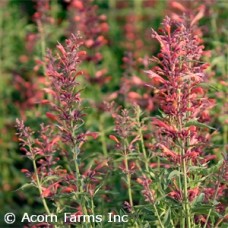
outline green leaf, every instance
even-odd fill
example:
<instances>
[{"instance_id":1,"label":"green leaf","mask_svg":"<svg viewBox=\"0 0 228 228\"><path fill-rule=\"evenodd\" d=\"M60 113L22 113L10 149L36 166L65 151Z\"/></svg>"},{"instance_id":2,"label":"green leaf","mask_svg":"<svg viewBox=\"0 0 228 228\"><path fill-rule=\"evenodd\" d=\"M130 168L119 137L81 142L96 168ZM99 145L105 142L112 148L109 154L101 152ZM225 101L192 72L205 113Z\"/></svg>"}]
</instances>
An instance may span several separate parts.
<instances>
[{"instance_id":1,"label":"green leaf","mask_svg":"<svg viewBox=\"0 0 228 228\"><path fill-rule=\"evenodd\" d=\"M207 83L201 83L199 84L198 85L204 88L210 88L210 89L218 92L220 90L214 86Z\"/></svg>"},{"instance_id":2,"label":"green leaf","mask_svg":"<svg viewBox=\"0 0 228 228\"><path fill-rule=\"evenodd\" d=\"M149 173L150 177L155 178L155 174L154 173L150 171Z\"/></svg>"},{"instance_id":3,"label":"green leaf","mask_svg":"<svg viewBox=\"0 0 228 228\"><path fill-rule=\"evenodd\" d=\"M33 187L37 187L32 183L27 183L23 185L19 188L14 191L16 191L23 190L27 188Z\"/></svg>"},{"instance_id":4,"label":"green leaf","mask_svg":"<svg viewBox=\"0 0 228 228\"><path fill-rule=\"evenodd\" d=\"M198 205L192 208L192 212L196 214L208 214L209 210L212 209L212 206L208 205Z\"/></svg>"},{"instance_id":5,"label":"green leaf","mask_svg":"<svg viewBox=\"0 0 228 228\"><path fill-rule=\"evenodd\" d=\"M170 208L168 208L168 209L165 213L165 215L163 219L163 224L167 224L167 222L170 223L171 217Z\"/></svg>"},{"instance_id":6,"label":"green leaf","mask_svg":"<svg viewBox=\"0 0 228 228\"><path fill-rule=\"evenodd\" d=\"M192 203L192 205L196 205L203 202L204 198L205 198L205 194L203 193L200 194L200 195L196 197L196 198Z\"/></svg>"},{"instance_id":7,"label":"green leaf","mask_svg":"<svg viewBox=\"0 0 228 228\"><path fill-rule=\"evenodd\" d=\"M219 218L222 216L217 212L213 206L207 205L198 205L192 208L192 212L196 214L203 214L207 215L210 209L211 209L211 216L215 216Z\"/></svg>"},{"instance_id":8,"label":"green leaf","mask_svg":"<svg viewBox=\"0 0 228 228\"><path fill-rule=\"evenodd\" d=\"M191 174L195 174L204 173L207 168L208 167L205 167L201 165L202 166L192 166L188 168L188 169Z\"/></svg>"},{"instance_id":9,"label":"green leaf","mask_svg":"<svg viewBox=\"0 0 228 228\"><path fill-rule=\"evenodd\" d=\"M179 177L182 173L181 172L177 170L173 170L169 175L168 178L170 181L173 177L178 176Z\"/></svg>"},{"instance_id":10,"label":"green leaf","mask_svg":"<svg viewBox=\"0 0 228 228\"><path fill-rule=\"evenodd\" d=\"M213 130L217 130L216 129L206 124L199 122L196 120L192 120L188 122L185 124L185 127L194 126L208 128Z\"/></svg>"},{"instance_id":11,"label":"green leaf","mask_svg":"<svg viewBox=\"0 0 228 228\"><path fill-rule=\"evenodd\" d=\"M187 169L190 171L198 171L199 169L199 171L203 169L207 169L207 167L201 166L192 166Z\"/></svg>"},{"instance_id":12,"label":"green leaf","mask_svg":"<svg viewBox=\"0 0 228 228\"><path fill-rule=\"evenodd\" d=\"M96 194L104 184L105 183L101 183L96 189L94 193L94 197Z\"/></svg>"},{"instance_id":13,"label":"green leaf","mask_svg":"<svg viewBox=\"0 0 228 228\"><path fill-rule=\"evenodd\" d=\"M224 161L223 160L222 158L217 164L211 167L206 169L204 172L209 175L209 174L213 174L213 176L215 172L216 174L219 170Z\"/></svg>"},{"instance_id":14,"label":"green leaf","mask_svg":"<svg viewBox=\"0 0 228 228\"><path fill-rule=\"evenodd\" d=\"M51 176L49 176L44 179L43 184L49 181L53 180L57 180L59 177L55 175Z\"/></svg>"}]
</instances>

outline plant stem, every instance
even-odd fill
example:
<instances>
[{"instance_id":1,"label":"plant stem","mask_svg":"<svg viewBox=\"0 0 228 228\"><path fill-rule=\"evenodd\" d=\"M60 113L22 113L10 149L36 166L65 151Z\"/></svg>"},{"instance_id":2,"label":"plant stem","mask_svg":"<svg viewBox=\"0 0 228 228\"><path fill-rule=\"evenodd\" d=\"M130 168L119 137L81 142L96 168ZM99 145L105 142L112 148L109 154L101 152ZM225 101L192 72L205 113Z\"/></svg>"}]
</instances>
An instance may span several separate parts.
<instances>
[{"instance_id":1,"label":"plant stem","mask_svg":"<svg viewBox=\"0 0 228 228\"><path fill-rule=\"evenodd\" d=\"M227 147L228 133L228 129L227 125L224 125L223 140L223 146L225 156L227 152L226 146Z\"/></svg>"},{"instance_id":2,"label":"plant stem","mask_svg":"<svg viewBox=\"0 0 228 228\"><path fill-rule=\"evenodd\" d=\"M85 192L83 190L83 186L81 182L81 178L78 162L78 156L77 145L75 145L74 154L74 158L73 156L76 171L76 175L77 185L80 193L81 193ZM85 215L89 215L88 214L87 210L85 206L84 199L81 198L80 200L83 212Z\"/></svg>"},{"instance_id":3,"label":"plant stem","mask_svg":"<svg viewBox=\"0 0 228 228\"><path fill-rule=\"evenodd\" d=\"M184 194L185 210L185 216L187 220L187 227L190 228L191 226L190 208L189 207L188 193L187 186L188 188L187 177L186 161L185 157L183 160L183 166L184 182Z\"/></svg>"},{"instance_id":4,"label":"plant stem","mask_svg":"<svg viewBox=\"0 0 228 228\"><path fill-rule=\"evenodd\" d=\"M128 160L128 155L127 150L128 144L129 144L127 140L125 138L124 143L124 162L126 169L127 175L126 173L127 178L128 194L130 205L132 209L132 212L134 212L134 208L133 199L131 185L131 175L129 171ZM137 228L140 226L138 224L136 220L135 223L135 224Z\"/></svg>"},{"instance_id":5,"label":"plant stem","mask_svg":"<svg viewBox=\"0 0 228 228\"><path fill-rule=\"evenodd\" d=\"M140 109L137 105L137 113L136 111L137 116L138 132L139 134L141 147L142 149L145 162L145 167L147 172L147 176L149 174L149 170L148 159L146 151L145 144L143 137L142 128L140 120ZM155 212L156 216L158 219L159 223L162 228L164 228L164 226L163 225L159 214L155 203L155 199L153 205Z\"/></svg>"},{"instance_id":6,"label":"plant stem","mask_svg":"<svg viewBox=\"0 0 228 228\"><path fill-rule=\"evenodd\" d=\"M95 215L94 207L95 209L93 197L92 195L90 202L91 200L91 209L92 215ZM96 227L95 222L93 222L93 227Z\"/></svg>"},{"instance_id":7,"label":"plant stem","mask_svg":"<svg viewBox=\"0 0 228 228\"><path fill-rule=\"evenodd\" d=\"M145 167L147 172L149 173L148 159L147 156L146 152L145 145L142 132L141 126L139 126L139 131L138 129L139 133L140 140L141 144L141 147L142 149L145 162ZM140 125L140 122L139 123Z\"/></svg>"},{"instance_id":8,"label":"plant stem","mask_svg":"<svg viewBox=\"0 0 228 228\"><path fill-rule=\"evenodd\" d=\"M36 178L37 185L40 195L40 196L42 200L43 205L47 214L50 215L51 215L51 213L44 197L43 198L42 188L38 174L38 172L36 164L34 157L32 160L33 162L33 166Z\"/></svg>"},{"instance_id":9,"label":"plant stem","mask_svg":"<svg viewBox=\"0 0 228 228\"><path fill-rule=\"evenodd\" d=\"M110 9L114 10L116 7L116 0L109 0L109 5Z\"/></svg>"},{"instance_id":10,"label":"plant stem","mask_svg":"<svg viewBox=\"0 0 228 228\"><path fill-rule=\"evenodd\" d=\"M44 28L41 22L39 20L37 23L39 34L40 32L41 52L41 57L42 61L44 61L46 46L45 37L45 33ZM42 64L43 68L43 74L46 75L46 68L45 64Z\"/></svg>"},{"instance_id":11,"label":"plant stem","mask_svg":"<svg viewBox=\"0 0 228 228\"><path fill-rule=\"evenodd\" d=\"M129 172L128 161L127 147L127 143L125 139L124 142L124 162L127 174L126 173L127 179L128 193L130 205L133 209L133 200L131 186L131 176Z\"/></svg>"},{"instance_id":12,"label":"plant stem","mask_svg":"<svg viewBox=\"0 0 228 228\"><path fill-rule=\"evenodd\" d=\"M142 126L140 121L140 117L141 111L139 106L137 106L136 113L137 123L138 127L137 128L140 140L141 148L143 153L145 166L147 172L149 173L149 166L148 164L149 160L147 156L145 145L143 137Z\"/></svg>"},{"instance_id":13,"label":"plant stem","mask_svg":"<svg viewBox=\"0 0 228 228\"><path fill-rule=\"evenodd\" d=\"M213 205L215 203L219 188L219 187L221 180L220 181L222 174L220 174L218 179L217 184L216 190L213 198ZM210 217L210 215L212 211L212 209L210 209L207 216L205 224L203 228L206 228Z\"/></svg>"},{"instance_id":14,"label":"plant stem","mask_svg":"<svg viewBox=\"0 0 228 228\"><path fill-rule=\"evenodd\" d=\"M136 15L141 15L142 11L142 1L140 0L134 0L134 9L136 13Z\"/></svg>"},{"instance_id":15,"label":"plant stem","mask_svg":"<svg viewBox=\"0 0 228 228\"><path fill-rule=\"evenodd\" d=\"M154 202L153 206L155 211L156 216L158 219L159 223L162 228L164 228L163 224L162 223L161 219L156 206Z\"/></svg>"},{"instance_id":16,"label":"plant stem","mask_svg":"<svg viewBox=\"0 0 228 228\"><path fill-rule=\"evenodd\" d=\"M220 225L222 221L223 223L223 219L224 220L228 217L228 213L226 214L221 218L220 218L216 224L215 223L215 228L218 228L219 227L219 223Z\"/></svg>"},{"instance_id":17,"label":"plant stem","mask_svg":"<svg viewBox=\"0 0 228 228\"><path fill-rule=\"evenodd\" d=\"M102 148L105 158L106 157L108 156L107 147L105 136L105 134L103 119L104 119L102 115L101 115L99 123L99 128L101 136L101 140Z\"/></svg>"},{"instance_id":18,"label":"plant stem","mask_svg":"<svg viewBox=\"0 0 228 228\"><path fill-rule=\"evenodd\" d=\"M187 221L187 228L191 228L191 221L189 204L188 195L188 190L187 171L187 166L185 157L184 159L185 151L185 150L187 142L184 141L183 140L181 144L181 140L180 139L181 151L181 158L183 159L181 162L181 169L183 173L183 181L184 203L184 211L185 215L183 221L182 220L182 224L185 228L185 221ZM183 120L179 113L177 121L178 125L178 129L181 133L182 130ZM180 111L181 97L181 90L179 89L177 90L178 96L178 114ZM187 117L189 114L190 113L187 113ZM188 101L188 105L189 107L189 103Z\"/></svg>"}]
</instances>

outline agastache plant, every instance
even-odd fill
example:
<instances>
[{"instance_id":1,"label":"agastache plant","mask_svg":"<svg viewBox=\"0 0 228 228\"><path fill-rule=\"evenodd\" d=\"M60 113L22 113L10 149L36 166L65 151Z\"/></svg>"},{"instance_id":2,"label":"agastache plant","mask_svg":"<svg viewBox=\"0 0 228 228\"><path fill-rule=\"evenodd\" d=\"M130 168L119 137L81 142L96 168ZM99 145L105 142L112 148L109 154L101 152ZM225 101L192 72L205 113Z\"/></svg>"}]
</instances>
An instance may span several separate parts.
<instances>
[{"instance_id":1,"label":"agastache plant","mask_svg":"<svg viewBox=\"0 0 228 228\"><path fill-rule=\"evenodd\" d=\"M81 171L79 157L81 153L81 149L88 136L97 137L97 133L93 132L88 132L84 133L79 129L84 123L83 119L84 115L80 97L81 87L78 78L82 73L78 68L82 58L86 55L86 51L80 51L79 48L83 42L79 34L77 35L72 35L66 42L65 46L58 44L57 46L58 52L54 54L50 50L46 57L46 72L49 79L49 87L44 89L46 93L50 95L49 99L40 101L41 104L49 105L50 111L46 112L46 116L51 122L49 125L41 124L39 132L34 132L30 127L26 127L23 121L17 120L18 135L21 142L21 148L25 155L33 162L33 172L25 169L21 171L31 178L31 184L38 188L44 208L47 214L63 212L66 206L63 200L60 200L60 195L71 194L71 200L68 198L68 206L72 207L76 213L87 215L88 212L85 201L85 195L93 197L94 195L97 173L102 167L107 165L107 161L98 163L94 170L92 169ZM54 200L55 210L51 209L49 202Z\"/></svg>"},{"instance_id":2,"label":"agastache plant","mask_svg":"<svg viewBox=\"0 0 228 228\"><path fill-rule=\"evenodd\" d=\"M210 136L218 134L218 130L208 125L210 120L210 110L216 103L207 96L207 75L205 71L209 64L203 63L204 49L201 38L196 26L199 16L195 18L195 23L186 22L184 17L177 21L166 17L159 32L152 31L152 37L158 41L161 47L160 53L152 59L152 65L145 59L145 69L150 81L145 85L145 80L133 72L139 72L142 64L134 70L135 58L125 57L125 62L127 77L121 87L123 94L130 98L125 105L114 107L115 102L102 104L96 100L96 96L89 100L91 121L86 115L85 105L86 101L82 99L84 73L79 69L81 61L85 60L85 65L88 71L91 61L101 67L100 47L107 44L101 32L107 31L106 17L95 17L97 6L89 5L92 1L75 0L70 2L70 8L75 9L82 17L75 15L75 19L84 36L72 35L64 44L58 43L56 52L48 51L43 55L44 73L47 81L40 90L46 92L36 96L35 103L46 111L39 131L25 125L24 121L17 120L18 138L21 143L21 150L33 166L21 170L31 182L23 187L36 187L44 214L62 216L66 212L77 217L77 221L72 222L70 215L65 222L34 224L27 224L36 227L40 226L47 227L104 227L108 226L139 227L179 227L183 228L198 227L216 227L227 220L225 196L227 185L227 158L214 154ZM109 213L118 216L122 214L129 216L128 222L124 224L109 223L104 219L101 223L90 218L99 213L105 217ZM95 80L89 80L93 86L91 90L92 94L102 90L104 72L96 70ZM101 28L93 27L94 21L98 24L103 21ZM99 129L100 143L97 139L98 133L88 129ZM89 55L81 49L82 44L89 51ZM93 141L88 146L88 137L92 137ZM138 93L147 86L142 96ZM45 1L42 1L43 6L48 6ZM91 31L85 26L90 24ZM79 216L85 216L81 222ZM113 100L116 95L106 100ZM47 11L50 7L44 7Z\"/></svg>"},{"instance_id":3,"label":"agastache plant","mask_svg":"<svg viewBox=\"0 0 228 228\"><path fill-rule=\"evenodd\" d=\"M84 117L83 109L81 106L81 100L80 95L81 89L77 79L83 73L77 69L77 65L87 52L78 50L83 43L79 35L76 36L72 35L71 38L66 41L66 47L64 47L60 44L56 45L59 51L58 55L54 56L50 53L48 55L47 75L51 78L51 86L52 90L48 90L53 96L54 102L51 103L54 113L46 113L47 117L55 121L58 129L59 130L62 143L64 143L69 154L66 156L71 158L74 164L72 170L75 170L76 187L78 192L83 194L85 190L84 178L80 172L79 161L79 155L81 152L81 148L87 136L97 137L97 133L92 132L80 133L79 129L84 123L83 117ZM79 200L82 207L82 213L87 215L88 213L82 196Z\"/></svg>"},{"instance_id":4,"label":"agastache plant","mask_svg":"<svg viewBox=\"0 0 228 228\"><path fill-rule=\"evenodd\" d=\"M159 156L161 160L170 163L172 172L169 177L172 180L169 187L168 196L178 202L182 207L180 214L183 220L175 224L182 227L192 227L198 217L194 215L195 206L193 202L199 197L204 198L204 189L199 182L202 173L194 173L191 168L192 165L202 172L203 168L209 167L209 161L216 157L207 153L206 147L209 147L210 140L209 127L203 122L204 120L202 113L215 105L213 101L207 98L205 89L201 85L206 79L206 75L204 71L208 65L202 62L203 48L198 37L194 34L189 25L182 23L176 22L167 17L163 22L163 27L159 34L152 29L152 37L158 40L161 46L161 50L157 57L153 57L153 61L158 64L152 70L146 71L152 81L149 86L153 88L153 83L157 82L161 83L159 89L156 88L156 96L160 106L161 112L161 117L156 117L152 118L152 124L155 128L156 148L161 151Z\"/></svg>"}]
</instances>

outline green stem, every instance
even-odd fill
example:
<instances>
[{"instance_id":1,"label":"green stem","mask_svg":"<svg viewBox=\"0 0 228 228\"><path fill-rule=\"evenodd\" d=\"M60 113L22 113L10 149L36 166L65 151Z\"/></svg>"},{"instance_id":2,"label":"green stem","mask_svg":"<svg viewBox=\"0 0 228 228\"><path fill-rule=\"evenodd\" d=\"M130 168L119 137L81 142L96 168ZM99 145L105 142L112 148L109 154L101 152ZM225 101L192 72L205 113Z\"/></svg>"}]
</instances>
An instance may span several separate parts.
<instances>
[{"instance_id":1,"label":"green stem","mask_svg":"<svg viewBox=\"0 0 228 228\"><path fill-rule=\"evenodd\" d=\"M127 179L128 192L129 200L130 204L133 209L133 200L131 186L131 176L129 172L128 160L127 147L127 143L125 139L124 146L124 161L126 169L127 175L126 173Z\"/></svg>"},{"instance_id":2,"label":"green stem","mask_svg":"<svg viewBox=\"0 0 228 228\"><path fill-rule=\"evenodd\" d=\"M160 227L165 228L163 224L162 223L161 219L156 206L154 202L153 206L155 211L156 216L158 219Z\"/></svg>"},{"instance_id":3,"label":"green stem","mask_svg":"<svg viewBox=\"0 0 228 228\"><path fill-rule=\"evenodd\" d=\"M44 197L43 196L42 188L39 177L37 168L36 163L34 157L32 161L33 161L34 172L36 177L37 186L40 194L40 196L42 200L43 205L47 214L50 215L51 215L51 213Z\"/></svg>"},{"instance_id":4,"label":"green stem","mask_svg":"<svg viewBox=\"0 0 228 228\"><path fill-rule=\"evenodd\" d=\"M4 63L3 59L4 61L3 54L3 47L4 47L3 43L3 39L0 39L0 51L1 49L0 56L0 67L1 65L0 70L0 75L4 76L3 75L3 70L4 64L2 63ZM3 28L4 30L3 25L3 18L4 20L3 14L3 10L5 10L5 7L1 9L0 12L0 36L3 37L3 31L4 33Z\"/></svg>"},{"instance_id":5,"label":"green stem","mask_svg":"<svg viewBox=\"0 0 228 228\"><path fill-rule=\"evenodd\" d=\"M141 108L137 107L137 118L138 128L138 132L139 134L141 147L142 149L145 162L145 166L147 173L148 175L149 173L149 166L148 164L149 160L147 156L145 145L145 143L143 137L142 128L140 120L140 109ZM155 199L153 205L155 212L156 216L158 219L159 223L162 228L164 228L164 226L163 225L159 214L155 203Z\"/></svg>"},{"instance_id":6,"label":"green stem","mask_svg":"<svg viewBox=\"0 0 228 228\"><path fill-rule=\"evenodd\" d=\"M145 145L143 137L142 126L141 127L140 117L141 111L139 106L137 106L136 115L138 128L138 132L140 139L141 148L143 153L145 166L147 172L149 173L149 166L148 164L149 160L147 156Z\"/></svg>"},{"instance_id":7,"label":"green stem","mask_svg":"<svg viewBox=\"0 0 228 228\"><path fill-rule=\"evenodd\" d=\"M107 147L105 136L105 132L103 122L103 117L101 114L99 128L101 136L101 139L102 149L105 156L106 157L108 156Z\"/></svg>"},{"instance_id":8,"label":"green stem","mask_svg":"<svg viewBox=\"0 0 228 228\"><path fill-rule=\"evenodd\" d=\"M91 197L91 209L92 215L95 215L95 212L94 207L95 209L93 197ZM97 227L95 225L95 222L93 222L93 227Z\"/></svg>"},{"instance_id":9,"label":"green stem","mask_svg":"<svg viewBox=\"0 0 228 228\"><path fill-rule=\"evenodd\" d=\"M109 0L109 5L110 9L114 10L116 7L116 0Z\"/></svg>"},{"instance_id":10,"label":"green stem","mask_svg":"<svg viewBox=\"0 0 228 228\"><path fill-rule=\"evenodd\" d=\"M38 20L37 27L38 25L38 30L40 34L41 42L40 40L41 44L40 42L41 46L41 58L43 62L45 57L46 51L45 53L46 48L46 44L45 39L46 35L45 34L44 28L41 22L39 21ZM42 64L43 70L43 75L46 75L46 68L45 64Z\"/></svg>"},{"instance_id":11,"label":"green stem","mask_svg":"<svg viewBox=\"0 0 228 228\"><path fill-rule=\"evenodd\" d=\"M83 187L83 186L80 173L78 161L78 156L77 145L75 145L74 154L74 156L73 157L76 171L76 175L77 185L80 193L81 193L80 195L84 192ZM88 215L87 209L86 209L84 200L82 197L80 200L83 212L86 215Z\"/></svg>"},{"instance_id":12,"label":"green stem","mask_svg":"<svg viewBox=\"0 0 228 228\"><path fill-rule=\"evenodd\" d=\"M182 221L183 228L184 226L185 228L185 221L187 221L187 228L191 228L191 224L190 209L188 197L188 189L187 170L187 166L185 157L184 159L186 145L189 142L182 141L183 142L179 144L181 145L181 156L183 159L181 162L181 169L183 172L183 182L184 200L184 211L185 215ZM177 124L178 122L178 129L181 133L183 126L183 120L179 115L178 119ZM180 110L181 99L180 95L181 91L180 89L177 90L178 94L178 110ZM189 113L187 113L187 118L189 115ZM188 106L190 105L188 101ZM181 139L180 141L181 142Z\"/></svg>"},{"instance_id":13,"label":"green stem","mask_svg":"<svg viewBox=\"0 0 228 228\"><path fill-rule=\"evenodd\" d=\"M188 191L187 187L188 189L187 174L186 163L186 159L183 159L183 166L184 182L184 194L185 210L185 216L187 220L187 228L190 228L191 226L190 208L189 207L188 192Z\"/></svg>"},{"instance_id":14,"label":"green stem","mask_svg":"<svg viewBox=\"0 0 228 228\"><path fill-rule=\"evenodd\" d=\"M149 173L149 169L148 160L146 152L145 145L142 132L141 125L139 128L139 134L141 145L141 147L142 149L145 162L145 167L147 172Z\"/></svg>"},{"instance_id":15,"label":"green stem","mask_svg":"<svg viewBox=\"0 0 228 228\"><path fill-rule=\"evenodd\" d=\"M228 213L226 214L221 218L220 218L216 224L215 223L215 228L218 228L219 227L219 223L220 224L227 218L228 214Z\"/></svg>"},{"instance_id":16,"label":"green stem","mask_svg":"<svg viewBox=\"0 0 228 228\"><path fill-rule=\"evenodd\" d=\"M141 15L142 11L142 0L134 0L134 7L136 15Z\"/></svg>"},{"instance_id":17,"label":"green stem","mask_svg":"<svg viewBox=\"0 0 228 228\"><path fill-rule=\"evenodd\" d=\"M222 175L219 175L219 178L218 178L216 190L213 198L213 205L215 203L219 188L220 183L221 181L220 180ZM206 228L212 211L212 208L211 208L208 213L205 224L203 228Z\"/></svg>"},{"instance_id":18,"label":"green stem","mask_svg":"<svg viewBox=\"0 0 228 228\"><path fill-rule=\"evenodd\" d=\"M228 137L228 129L227 125L224 125L223 140L224 155L225 154L227 153L226 147L228 142L227 143Z\"/></svg>"},{"instance_id":19,"label":"green stem","mask_svg":"<svg viewBox=\"0 0 228 228\"><path fill-rule=\"evenodd\" d=\"M128 157L127 148L129 144L127 140L125 138L124 143L124 161L126 169L127 175L126 173L127 178L128 194L130 205L133 211L132 211L134 214L134 208L133 199L131 185L131 175L129 171L128 161ZM135 223L135 224L137 228L140 226L138 224L136 220Z\"/></svg>"}]
</instances>

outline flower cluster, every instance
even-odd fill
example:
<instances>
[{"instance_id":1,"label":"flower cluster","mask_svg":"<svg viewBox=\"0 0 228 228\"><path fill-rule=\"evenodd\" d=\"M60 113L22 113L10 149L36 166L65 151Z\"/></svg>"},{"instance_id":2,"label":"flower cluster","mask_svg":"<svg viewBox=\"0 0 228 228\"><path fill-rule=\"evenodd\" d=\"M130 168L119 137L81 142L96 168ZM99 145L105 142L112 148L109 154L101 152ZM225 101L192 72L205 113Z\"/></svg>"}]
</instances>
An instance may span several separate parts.
<instances>
[{"instance_id":1,"label":"flower cluster","mask_svg":"<svg viewBox=\"0 0 228 228\"><path fill-rule=\"evenodd\" d=\"M147 71L152 83L158 81L161 85L157 93L156 98L164 114L162 119L153 118L152 124L159 127L157 134L161 136L159 145L163 151L163 155L174 158L180 154L168 150L167 147L172 148L177 144L178 140L184 141L184 145L188 145L184 154L185 158L194 160L195 156L203 155L203 144L207 143L209 135L202 134L198 130L204 119L203 113L209 108L213 107L213 100L209 100L205 95L205 91L200 84L206 80L206 77L204 71L207 68L208 64L202 63L200 58L203 52L203 47L199 42L198 38L191 33L191 30L181 23L176 23L167 18L166 17L163 24L164 28L161 36L153 30L153 37L159 41L161 46L161 51L158 55L159 58L153 58L154 61L160 65L155 67L151 70Z\"/></svg>"},{"instance_id":2,"label":"flower cluster","mask_svg":"<svg viewBox=\"0 0 228 228\"><path fill-rule=\"evenodd\" d=\"M155 83L159 83L158 89L155 98L161 109L161 117L152 117L152 124L156 129L155 134L157 150L160 149L160 157L162 160L172 164L171 168L180 174L180 179L174 177L169 187L170 191L168 196L182 203L188 228L192 222L189 219L191 207L188 205L205 191L192 179L200 178L200 174L190 170L191 165L198 166L202 173L203 171L200 167L210 167L209 161L217 158L213 155L207 154L207 150L210 140L210 131L211 127L207 126L206 121L208 121L208 110L214 105L214 101L209 99L206 94L206 90L200 85L207 80L204 70L208 67L208 64L203 63L201 59L204 47L201 43L199 38L194 34L190 25L180 22L176 22L166 17L163 23L163 27L159 34L152 29L152 35L160 44L161 50L157 57L153 57L153 61L159 64L147 72L151 81L149 85L153 88ZM217 189L223 188L220 184Z\"/></svg>"},{"instance_id":3,"label":"flower cluster","mask_svg":"<svg viewBox=\"0 0 228 228\"><path fill-rule=\"evenodd\" d=\"M93 0L73 0L69 5L69 10L71 14L71 26L70 30L75 32L76 31L80 31L83 37L84 41L84 45L87 50L87 56L85 61L92 62L97 64L103 61L103 56L101 48L109 42L105 36L109 29L109 26L107 22L107 18L105 14L99 15L97 5L93 4ZM85 75L87 79L90 83L97 83L102 85L110 80L110 77L107 76L107 68L101 68L96 70L95 76L90 72L85 71Z\"/></svg>"},{"instance_id":4,"label":"flower cluster","mask_svg":"<svg viewBox=\"0 0 228 228\"><path fill-rule=\"evenodd\" d=\"M84 137L81 135L75 136L75 133L79 127L83 124L83 117L84 115L82 111L79 84L77 81L78 77L83 73L77 69L77 65L79 64L80 60L87 53L84 51L77 51L82 42L78 36L72 35L72 37L66 41L66 47L63 47L60 43L56 46L59 51L55 57L49 50L47 57L47 75L50 79L51 84L50 87L45 89L46 92L52 95L53 100L50 104L55 114L51 113L50 112L46 113L47 117L58 123L58 127L62 134L61 136L64 142L68 142L69 144L73 144L82 142Z\"/></svg>"},{"instance_id":5,"label":"flower cluster","mask_svg":"<svg viewBox=\"0 0 228 228\"><path fill-rule=\"evenodd\" d=\"M79 51L79 47L83 43L79 35L72 35L70 39L66 40L65 46L58 44L57 46L58 52L54 55L50 50L46 57L46 72L49 79L49 87L43 89L47 94L48 99L41 100L39 103L49 105L50 111L46 113L46 117L52 122L48 125L40 124L40 132L33 132L30 128L25 126L23 121L17 120L17 124L19 139L22 142L21 147L25 154L33 163L33 172L25 169L21 171L30 177L33 184L38 189L45 209L47 214L51 213L46 198L53 200L56 204L64 206L59 200L59 195L70 194L78 194L79 191L81 195L77 199L77 206L80 213L87 214L87 210L83 199L83 194L89 194L92 198L96 186L98 174L103 167L107 165L107 162L103 161L96 163L95 168L82 171L80 167L80 163L79 156L81 152L81 148L87 137L91 136L95 139L98 135L94 132L88 132L84 133L80 131L80 127L84 124L84 115L80 96L81 88L77 78L83 73L78 68L81 58L85 57L86 51ZM63 165L61 159L65 158L69 159L69 164Z\"/></svg>"}]
</instances>

